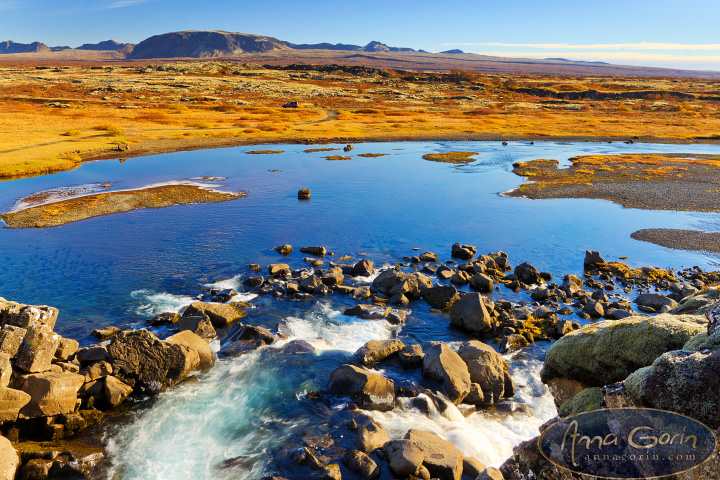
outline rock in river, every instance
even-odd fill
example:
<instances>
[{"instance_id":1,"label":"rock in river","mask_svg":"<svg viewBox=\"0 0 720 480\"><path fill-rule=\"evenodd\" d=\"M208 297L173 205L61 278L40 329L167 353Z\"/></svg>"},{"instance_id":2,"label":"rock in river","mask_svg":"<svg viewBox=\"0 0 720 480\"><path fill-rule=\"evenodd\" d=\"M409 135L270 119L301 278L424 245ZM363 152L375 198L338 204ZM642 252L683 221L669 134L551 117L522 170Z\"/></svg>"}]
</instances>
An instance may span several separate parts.
<instances>
[{"instance_id":1,"label":"rock in river","mask_svg":"<svg viewBox=\"0 0 720 480\"><path fill-rule=\"evenodd\" d=\"M441 384L448 398L455 404L460 403L470 391L470 387L471 381L467 366L460 356L452 350L443 342L429 342L423 345L424 355L422 371L424 376L432 379Z\"/></svg>"},{"instance_id":2,"label":"rock in river","mask_svg":"<svg viewBox=\"0 0 720 480\"><path fill-rule=\"evenodd\" d=\"M379 374L346 364L337 368L331 373L328 388L330 393L337 396L350 396L362 408L373 410L387 411L394 409L394 385L393 381Z\"/></svg>"},{"instance_id":3,"label":"rock in river","mask_svg":"<svg viewBox=\"0 0 720 480\"><path fill-rule=\"evenodd\" d=\"M178 382L199 366L200 362L199 356L196 350L187 346L160 341L155 335L145 329L135 331L123 332L115 336L108 348L109 360L113 368L114 375L123 382L131 386L134 390L154 394L159 393Z\"/></svg>"},{"instance_id":4,"label":"rock in river","mask_svg":"<svg viewBox=\"0 0 720 480\"><path fill-rule=\"evenodd\" d=\"M483 333L492 329L492 319L486 308L482 296L478 293L469 293L465 295L450 308L449 313L452 325L458 328L474 333Z\"/></svg>"}]
</instances>

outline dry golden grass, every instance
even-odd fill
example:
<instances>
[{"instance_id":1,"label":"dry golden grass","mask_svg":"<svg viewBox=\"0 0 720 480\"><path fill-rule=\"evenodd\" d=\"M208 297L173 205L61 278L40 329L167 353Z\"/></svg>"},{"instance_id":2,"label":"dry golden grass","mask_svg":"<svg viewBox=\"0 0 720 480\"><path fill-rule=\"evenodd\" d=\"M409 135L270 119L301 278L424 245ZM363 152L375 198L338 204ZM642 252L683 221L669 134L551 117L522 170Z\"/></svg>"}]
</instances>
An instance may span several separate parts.
<instances>
[{"instance_id":1,"label":"dry golden grass","mask_svg":"<svg viewBox=\"0 0 720 480\"><path fill-rule=\"evenodd\" d=\"M131 146L126 155L151 153L158 142L166 146L174 139L184 139L177 148L189 148L188 141L202 147L235 144L290 142L322 143L339 139L406 139L471 138L510 135L517 137L657 138L670 139L720 139L720 106L717 81L692 79L580 77L517 74L500 76L458 71L447 73L417 72L407 81L398 72L386 71L384 75L356 76L345 73L299 75L289 70L240 70L250 75L231 75L236 66L219 62L168 64L152 69L120 65L99 69L75 65L57 70L36 70L33 66L0 68L0 132L0 177L34 175L72 168L85 158L107 157L119 145ZM578 92L594 89L603 92L653 91L646 98L626 100L554 100L513 91L534 86L553 92ZM289 100L299 100L301 109L282 109L282 103ZM694 92L696 99L678 99L670 93Z\"/></svg>"}]
</instances>

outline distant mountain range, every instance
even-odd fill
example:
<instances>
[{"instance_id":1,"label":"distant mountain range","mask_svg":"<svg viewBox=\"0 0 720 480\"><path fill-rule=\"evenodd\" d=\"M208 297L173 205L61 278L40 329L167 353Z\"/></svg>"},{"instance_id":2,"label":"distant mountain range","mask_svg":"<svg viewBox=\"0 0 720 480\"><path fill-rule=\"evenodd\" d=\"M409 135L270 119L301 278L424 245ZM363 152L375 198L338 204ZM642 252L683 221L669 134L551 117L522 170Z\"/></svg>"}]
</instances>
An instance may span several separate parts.
<instances>
[{"instance_id":1,"label":"distant mountain range","mask_svg":"<svg viewBox=\"0 0 720 480\"><path fill-rule=\"evenodd\" d=\"M426 52L409 48L392 47L378 41L373 41L364 46L338 43L298 44L282 41L272 37L248 34L219 31L181 31L152 36L135 45L108 40L93 44L86 43L76 48L76 50L111 51L124 52L129 59L228 57L246 53L264 53L283 50L325 50L365 52ZM28 44L6 41L0 43L0 54L30 53L66 50L71 47L52 47L40 42ZM445 53L464 53L459 50L453 50Z\"/></svg>"},{"instance_id":2,"label":"distant mountain range","mask_svg":"<svg viewBox=\"0 0 720 480\"><path fill-rule=\"evenodd\" d=\"M411 69L449 71L454 69L503 74L508 73L580 75L695 77L720 79L720 72L687 70L610 64L602 62L587 62L558 58L538 59L491 56L467 53L457 49L434 53L388 45L378 41L372 41L364 46L339 43L295 44L267 36L219 31L182 31L151 36L136 45L108 40L93 44L86 43L74 49L66 46L51 47L41 42L25 44L8 41L0 42L0 58L4 54L17 54L13 58L72 61L101 61L144 60L184 58L212 58L235 59L250 63L277 65L305 64L374 66L380 68Z\"/></svg>"}]
</instances>

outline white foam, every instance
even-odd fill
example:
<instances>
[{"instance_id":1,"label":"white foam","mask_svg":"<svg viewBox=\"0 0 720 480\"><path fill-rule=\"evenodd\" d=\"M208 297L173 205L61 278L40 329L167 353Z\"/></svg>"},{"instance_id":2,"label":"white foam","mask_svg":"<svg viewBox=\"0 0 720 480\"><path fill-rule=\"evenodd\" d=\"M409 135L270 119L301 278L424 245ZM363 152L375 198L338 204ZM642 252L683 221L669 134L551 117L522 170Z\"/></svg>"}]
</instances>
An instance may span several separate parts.
<instances>
[{"instance_id":1,"label":"white foam","mask_svg":"<svg viewBox=\"0 0 720 480\"><path fill-rule=\"evenodd\" d=\"M354 352L368 341L389 339L399 328L390 324L384 320L364 320L357 317L344 316L340 311L332 309L328 302L318 302L314 307L304 318L296 317L288 317L285 322L295 338L306 340L319 350L340 350Z\"/></svg>"},{"instance_id":2,"label":"white foam","mask_svg":"<svg viewBox=\"0 0 720 480\"><path fill-rule=\"evenodd\" d=\"M166 312L180 312L180 310L196 300L194 297L182 295L176 295L168 293L158 293L145 289L133 291L130 296L137 304L135 308L135 313L145 317L153 317L158 314Z\"/></svg>"},{"instance_id":3,"label":"white foam","mask_svg":"<svg viewBox=\"0 0 720 480\"><path fill-rule=\"evenodd\" d=\"M222 290L229 289L235 289L237 290L241 288L242 282L241 280L244 275L240 274L235 276L228 279L216 281L216 282L204 284L205 287L209 288Z\"/></svg>"},{"instance_id":4,"label":"white foam","mask_svg":"<svg viewBox=\"0 0 720 480\"><path fill-rule=\"evenodd\" d=\"M451 442L467 456L472 456L489 466L499 467L511 454L514 446L539 434L538 427L556 414L552 397L547 389L539 380L539 373L542 363L537 360L532 360L512 369L511 373L516 383L516 393L515 400L527 404L532 410L532 416L520 412L510 415L492 414L481 411L464 418L452 404L442 415L432 406L430 414L426 415L415 409L405 409L386 412L370 411L366 412L386 428L392 438L403 438L409 429L418 429L433 433Z\"/></svg>"}]
</instances>

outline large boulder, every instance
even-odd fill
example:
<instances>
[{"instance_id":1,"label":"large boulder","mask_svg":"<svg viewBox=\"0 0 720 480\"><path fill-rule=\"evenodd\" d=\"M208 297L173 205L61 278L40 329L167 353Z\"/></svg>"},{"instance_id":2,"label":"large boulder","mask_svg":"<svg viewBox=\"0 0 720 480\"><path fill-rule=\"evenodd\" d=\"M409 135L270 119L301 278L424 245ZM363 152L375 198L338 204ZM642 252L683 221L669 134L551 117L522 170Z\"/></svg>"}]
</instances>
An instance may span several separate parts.
<instances>
[{"instance_id":1,"label":"large boulder","mask_svg":"<svg viewBox=\"0 0 720 480\"><path fill-rule=\"evenodd\" d=\"M28 328L32 326L47 326L51 331L54 327L58 316L58 309L53 307L45 306L39 306L23 305L14 313L8 315L5 323L23 328Z\"/></svg>"},{"instance_id":2,"label":"large boulder","mask_svg":"<svg viewBox=\"0 0 720 480\"><path fill-rule=\"evenodd\" d=\"M0 388L8 387L10 383L11 377L13 372L12 367L11 358L9 354L0 352Z\"/></svg>"},{"instance_id":3,"label":"large boulder","mask_svg":"<svg viewBox=\"0 0 720 480\"><path fill-rule=\"evenodd\" d=\"M482 273L477 273L471 277L469 281L470 287L481 292L491 292L494 287L493 279L489 276Z\"/></svg>"},{"instance_id":4,"label":"large boulder","mask_svg":"<svg viewBox=\"0 0 720 480\"><path fill-rule=\"evenodd\" d=\"M0 352L9 354L13 358L17 355L18 351L27 332L27 329L10 325L4 325L0 331Z\"/></svg>"},{"instance_id":5,"label":"large boulder","mask_svg":"<svg viewBox=\"0 0 720 480\"><path fill-rule=\"evenodd\" d=\"M461 402L470 391L471 381L467 366L460 356L452 350L443 342L428 342L422 346L425 353L422 369L423 376L434 380L441 384L447 396L453 403L457 404Z\"/></svg>"},{"instance_id":6,"label":"large boulder","mask_svg":"<svg viewBox=\"0 0 720 480\"><path fill-rule=\"evenodd\" d=\"M148 331L142 330L123 332L114 337L108 348L108 356L113 369L113 374L123 382L131 386L136 391L151 393L158 393L175 384L199 366L200 362L197 351L187 346L160 341L155 335Z\"/></svg>"},{"instance_id":7,"label":"large boulder","mask_svg":"<svg viewBox=\"0 0 720 480\"><path fill-rule=\"evenodd\" d=\"M0 480L13 480L20 465L20 458L17 452L8 439L3 436L0 436Z\"/></svg>"},{"instance_id":8,"label":"large boulder","mask_svg":"<svg viewBox=\"0 0 720 480\"><path fill-rule=\"evenodd\" d=\"M196 350L198 354L200 363L199 364L199 368L206 368L211 366L214 364L215 358L214 354L205 340L196 334L190 331L182 331L165 339L166 342L173 344L185 345Z\"/></svg>"},{"instance_id":9,"label":"large boulder","mask_svg":"<svg viewBox=\"0 0 720 480\"><path fill-rule=\"evenodd\" d=\"M370 341L357 350L355 354L360 364L364 366L371 366L402 350L404 346L403 342L397 339L389 339L391 340Z\"/></svg>"},{"instance_id":10,"label":"large boulder","mask_svg":"<svg viewBox=\"0 0 720 480\"><path fill-rule=\"evenodd\" d=\"M366 453L370 453L386 444L390 440L388 432L379 424L371 421L366 425L359 428L356 437L356 444L360 450Z\"/></svg>"},{"instance_id":11,"label":"large boulder","mask_svg":"<svg viewBox=\"0 0 720 480\"><path fill-rule=\"evenodd\" d=\"M111 407L115 407L124 401L133 391L132 387L124 383L112 376L108 376L104 378L104 384L103 386L106 403Z\"/></svg>"},{"instance_id":12,"label":"large boulder","mask_svg":"<svg viewBox=\"0 0 720 480\"><path fill-rule=\"evenodd\" d=\"M373 275L374 269L373 262L364 259L357 262L353 267L351 271L351 276L363 276L365 277Z\"/></svg>"},{"instance_id":13,"label":"large boulder","mask_svg":"<svg viewBox=\"0 0 720 480\"><path fill-rule=\"evenodd\" d=\"M711 350L705 350L697 352L683 351L673 351L665 353L655 360L651 366L642 368L630 374L624 383L627 394L635 403L663 410L669 410L690 416L716 428L720 425L720 347L716 347Z\"/></svg>"},{"instance_id":14,"label":"large boulder","mask_svg":"<svg viewBox=\"0 0 720 480\"><path fill-rule=\"evenodd\" d=\"M389 469L395 478L406 478L416 473L421 468L426 455L421 448L410 440L404 439L388 441L383 447L383 453L388 464Z\"/></svg>"},{"instance_id":15,"label":"large boulder","mask_svg":"<svg viewBox=\"0 0 720 480\"><path fill-rule=\"evenodd\" d=\"M77 374L45 372L28 375L21 390L31 396L30 402L21 410L21 416L29 418L54 416L73 412L76 406L78 390L83 386L85 380L83 376Z\"/></svg>"},{"instance_id":16,"label":"large boulder","mask_svg":"<svg viewBox=\"0 0 720 480\"><path fill-rule=\"evenodd\" d=\"M346 453L343 460L348 469L362 479L367 480L373 480L379 478L381 474L381 470L378 466L376 462L363 452L357 450L353 450Z\"/></svg>"},{"instance_id":17,"label":"large boulder","mask_svg":"<svg viewBox=\"0 0 720 480\"><path fill-rule=\"evenodd\" d=\"M50 370L52 361L59 346L61 337L55 333L47 325L34 325L29 327L23 342L18 351L15 361L15 366L31 373L42 372Z\"/></svg>"},{"instance_id":18,"label":"large boulder","mask_svg":"<svg viewBox=\"0 0 720 480\"><path fill-rule=\"evenodd\" d=\"M393 381L379 374L362 369L352 365L342 365L331 372L328 388L329 392L334 395L351 397L362 408L373 410L388 411L394 408L395 395Z\"/></svg>"},{"instance_id":19,"label":"large boulder","mask_svg":"<svg viewBox=\"0 0 720 480\"><path fill-rule=\"evenodd\" d=\"M676 307L678 302L664 295L653 293L649 293L647 294L643 294L638 296L635 301L639 306L648 308L655 312L664 313Z\"/></svg>"},{"instance_id":20,"label":"large boulder","mask_svg":"<svg viewBox=\"0 0 720 480\"><path fill-rule=\"evenodd\" d=\"M451 248L451 256L463 260L470 260L475 255L477 251L475 247L470 245L462 245L458 243L454 243Z\"/></svg>"},{"instance_id":21,"label":"large boulder","mask_svg":"<svg viewBox=\"0 0 720 480\"><path fill-rule=\"evenodd\" d=\"M201 312L205 313L210 319L214 328L224 328L237 321L245 316L245 312L240 306L232 304L211 303L199 302L194 302L184 311L183 316L189 316Z\"/></svg>"},{"instance_id":22,"label":"large boulder","mask_svg":"<svg viewBox=\"0 0 720 480\"><path fill-rule=\"evenodd\" d=\"M209 316L203 312L197 312L191 315L184 315L178 320L176 324L179 332L185 331L189 331L204 339L208 339L215 338L217 335Z\"/></svg>"},{"instance_id":23,"label":"large boulder","mask_svg":"<svg viewBox=\"0 0 720 480\"><path fill-rule=\"evenodd\" d=\"M450 307L449 314L451 320L451 324L456 327L472 333L483 333L492 330L492 318L486 307L482 296L478 293L468 293Z\"/></svg>"},{"instance_id":24,"label":"large boulder","mask_svg":"<svg viewBox=\"0 0 720 480\"><path fill-rule=\"evenodd\" d=\"M514 392L514 388L506 390L505 386L508 381L513 386L512 379L507 370L507 366L501 355L488 345L482 342L475 340L471 340L463 344L458 351L459 355L466 364L469 372L472 383L478 384L483 393L488 392L492 392L492 400L497 401L503 397L510 396Z\"/></svg>"},{"instance_id":25,"label":"large boulder","mask_svg":"<svg viewBox=\"0 0 720 480\"><path fill-rule=\"evenodd\" d=\"M566 292L566 294L571 296L577 293L582 289L583 285L582 281L575 275L571 274L567 274L564 278L563 282L559 287Z\"/></svg>"},{"instance_id":26,"label":"large boulder","mask_svg":"<svg viewBox=\"0 0 720 480\"><path fill-rule=\"evenodd\" d=\"M55 353L54 358L55 360L64 362L69 360L79 349L79 343L77 340L66 338L61 338L59 345Z\"/></svg>"},{"instance_id":27,"label":"large boulder","mask_svg":"<svg viewBox=\"0 0 720 480\"><path fill-rule=\"evenodd\" d=\"M30 395L22 391L5 387L0 388L0 423L7 422L13 422L17 420L20 410L32 400Z\"/></svg>"},{"instance_id":28,"label":"large boulder","mask_svg":"<svg viewBox=\"0 0 720 480\"><path fill-rule=\"evenodd\" d=\"M424 459L423 464L434 478L441 480L460 480L463 468L463 455L461 451L451 443L431 433L419 430L412 429L407 432L404 438L409 440L421 448L424 453Z\"/></svg>"},{"instance_id":29,"label":"large boulder","mask_svg":"<svg viewBox=\"0 0 720 480\"><path fill-rule=\"evenodd\" d=\"M624 380L629 374L642 367L651 365L656 358L668 351L680 349L690 338L706 329L700 316L661 314L651 318L635 317L617 321L604 321L589 325L569 333L560 339L547 351L541 375L542 380L547 383L550 379L561 377L580 382L587 386L602 386Z\"/></svg>"},{"instance_id":30,"label":"large boulder","mask_svg":"<svg viewBox=\"0 0 720 480\"><path fill-rule=\"evenodd\" d=\"M429 288L426 288L421 291L422 298L434 309L445 310L461 298L460 297L455 287L451 285L436 285Z\"/></svg>"},{"instance_id":31,"label":"large boulder","mask_svg":"<svg viewBox=\"0 0 720 480\"><path fill-rule=\"evenodd\" d=\"M538 270L533 266L526 262L521 264L520 264L515 267L514 273L518 280L526 284L537 284L542 283L542 279Z\"/></svg>"}]
</instances>

